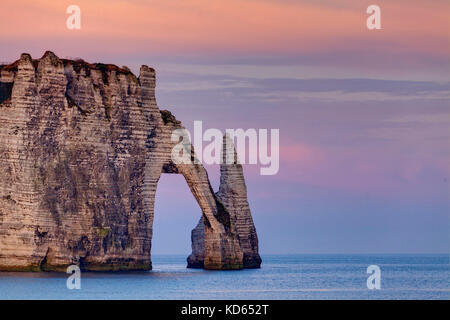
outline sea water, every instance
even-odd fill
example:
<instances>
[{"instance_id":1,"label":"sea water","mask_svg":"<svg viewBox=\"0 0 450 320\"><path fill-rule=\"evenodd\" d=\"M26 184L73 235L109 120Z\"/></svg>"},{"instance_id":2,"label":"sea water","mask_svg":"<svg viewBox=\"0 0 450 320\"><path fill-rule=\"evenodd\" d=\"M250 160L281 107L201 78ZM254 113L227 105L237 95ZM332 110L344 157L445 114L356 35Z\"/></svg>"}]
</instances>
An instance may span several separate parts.
<instances>
[{"instance_id":1,"label":"sea water","mask_svg":"<svg viewBox=\"0 0 450 320\"><path fill-rule=\"evenodd\" d=\"M156 255L152 256L153 270L148 272L114 273L81 272L81 289L69 290L65 284L69 275L62 273L22 273L0 272L0 299L450 299L450 274L449 255L413 255L401 254L379 255L325 255L303 254L301 255L262 255L263 263L260 269L250 269L235 271L211 271L186 268L186 255ZM380 280L381 288L369 290L367 286L367 278L371 275L366 273L368 265L376 265L381 269Z\"/></svg>"}]
</instances>

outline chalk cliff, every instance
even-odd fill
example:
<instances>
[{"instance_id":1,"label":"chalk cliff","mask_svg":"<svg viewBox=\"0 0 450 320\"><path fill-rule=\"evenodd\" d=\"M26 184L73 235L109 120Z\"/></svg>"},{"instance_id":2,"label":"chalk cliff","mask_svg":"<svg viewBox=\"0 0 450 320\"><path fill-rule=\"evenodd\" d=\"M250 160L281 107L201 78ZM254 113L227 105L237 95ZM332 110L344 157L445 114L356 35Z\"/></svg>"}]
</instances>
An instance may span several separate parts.
<instances>
[{"instance_id":1,"label":"chalk cliff","mask_svg":"<svg viewBox=\"0 0 450 320\"><path fill-rule=\"evenodd\" d=\"M46 52L42 58L33 60L29 54L23 54L15 63L0 66L0 270L21 271L64 271L68 265L77 264L84 270L151 270L151 244L155 194L158 181L162 173L182 174L202 211L200 223L192 232L193 252L188 260L188 266L209 269L235 269L259 267L261 262L258 252L258 241L248 205L242 167L238 164L221 165L221 183L219 191L216 195L210 184L207 173L201 164L174 164L171 159L171 151L174 145L170 138L173 130L183 127L169 111L158 109L155 97L155 70L143 65L137 78L128 68L107 64L91 64L81 60L60 59L51 52Z\"/></svg>"}]
</instances>

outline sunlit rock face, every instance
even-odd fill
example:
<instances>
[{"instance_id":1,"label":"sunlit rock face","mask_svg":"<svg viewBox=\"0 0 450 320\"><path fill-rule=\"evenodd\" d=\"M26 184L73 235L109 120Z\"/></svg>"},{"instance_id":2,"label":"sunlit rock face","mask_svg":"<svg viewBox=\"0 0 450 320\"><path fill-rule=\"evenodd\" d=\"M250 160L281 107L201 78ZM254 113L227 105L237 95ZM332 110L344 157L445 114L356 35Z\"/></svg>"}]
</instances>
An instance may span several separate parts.
<instances>
[{"instance_id":1,"label":"sunlit rock face","mask_svg":"<svg viewBox=\"0 0 450 320\"><path fill-rule=\"evenodd\" d=\"M14 64L0 66L0 270L31 271L65 271L70 264L78 264L82 270L151 270L151 247L155 192L161 173L183 174L202 211L201 222L193 232L193 254L189 257L188 265L208 269L238 269L246 267L260 267L256 234L248 205L241 165L230 165L221 168L221 187L216 195L211 188L207 173L201 164L175 165L171 160L171 153L174 143L170 140L172 131L183 127L169 111L159 110L155 98L155 70L146 66L141 67L138 78L128 68L105 64L91 64L81 60L60 59L51 52L46 52L42 58L34 60L25 53Z\"/></svg>"}]
</instances>

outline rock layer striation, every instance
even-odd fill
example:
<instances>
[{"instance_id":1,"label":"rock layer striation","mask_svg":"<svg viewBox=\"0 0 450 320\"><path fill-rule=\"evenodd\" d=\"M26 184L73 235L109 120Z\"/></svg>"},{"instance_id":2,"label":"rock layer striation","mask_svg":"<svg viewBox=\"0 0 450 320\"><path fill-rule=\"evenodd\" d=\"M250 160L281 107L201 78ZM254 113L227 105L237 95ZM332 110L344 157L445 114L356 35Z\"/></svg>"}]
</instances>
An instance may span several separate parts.
<instances>
[{"instance_id":1,"label":"rock layer striation","mask_svg":"<svg viewBox=\"0 0 450 320\"><path fill-rule=\"evenodd\" d=\"M70 264L78 264L82 270L102 271L131 270L150 270L155 194L158 181L162 173L182 174L202 211L200 222L192 233L192 253L188 259L188 267L201 267L207 269L235 269L259 267L258 242L248 203L242 168L239 164L221 165L221 182L218 194L213 192L206 170L201 164L173 164L171 154L174 144L171 140L172 131L183 127L169 111L158 109L155 97L155 70L143 65L137 78L128 68L107 64L91 64L81 60L60 59L48 50L41 59L33 60L29 54L23 54L15 63L0 66L0 271L65 271Z\"/></svg>"}]
</instances>

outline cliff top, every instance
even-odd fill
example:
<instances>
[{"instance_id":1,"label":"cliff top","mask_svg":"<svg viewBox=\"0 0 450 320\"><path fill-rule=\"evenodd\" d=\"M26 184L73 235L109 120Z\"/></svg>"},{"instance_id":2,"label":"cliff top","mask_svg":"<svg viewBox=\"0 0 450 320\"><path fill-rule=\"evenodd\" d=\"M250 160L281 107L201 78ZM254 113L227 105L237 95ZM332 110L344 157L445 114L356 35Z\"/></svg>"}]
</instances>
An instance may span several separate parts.
<instances>
[{"instance_id":1,"label":"cliff top","mask_svg":"<svg viewBox=\"0 0 450 320\"><path fill-rule=\"evenodd\" d=\"M128 67L124 66L120 67L116 65L112 64L96 63L91 63L87 62L82 59L60 59L51 51L46 51L43 56L39 59L32 59L30 54L26 53L22 53L21 58L17 60L10 64L6 64L0 65L0 72L3 71L17 72L18 66L21 59L28 58L32 61L34 68L37 69L39 61L47 56L50 56L61 61L64 66L72 65L73 68L78 74L83 68L89 77L91 70L97 70L103 73L103 74L108 72L115 71L117 74L134 75ZM154 69L145 65L140 68L145 68L152 72L156 71Z\"/></svg>"}]
</instances>

